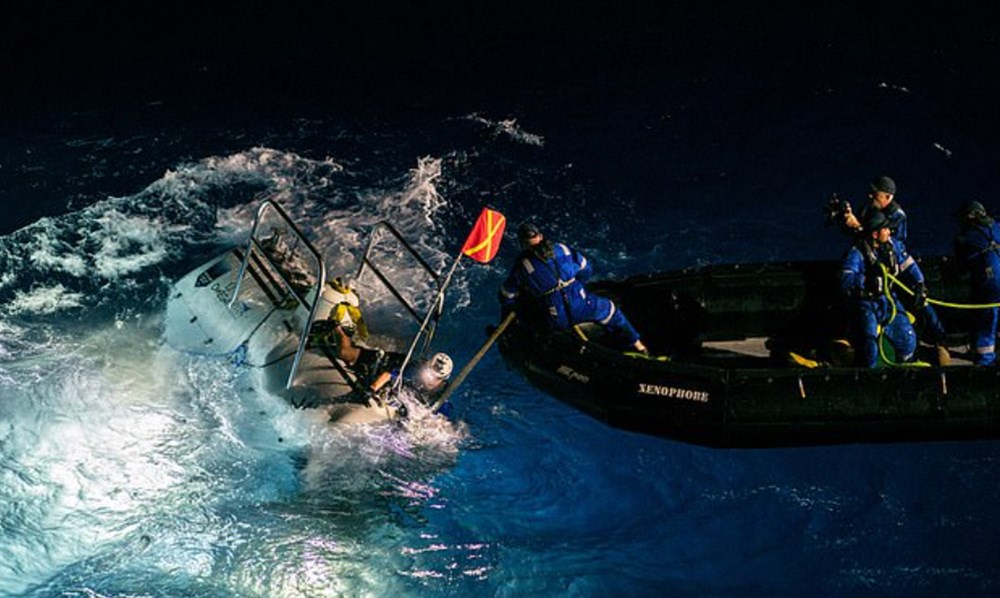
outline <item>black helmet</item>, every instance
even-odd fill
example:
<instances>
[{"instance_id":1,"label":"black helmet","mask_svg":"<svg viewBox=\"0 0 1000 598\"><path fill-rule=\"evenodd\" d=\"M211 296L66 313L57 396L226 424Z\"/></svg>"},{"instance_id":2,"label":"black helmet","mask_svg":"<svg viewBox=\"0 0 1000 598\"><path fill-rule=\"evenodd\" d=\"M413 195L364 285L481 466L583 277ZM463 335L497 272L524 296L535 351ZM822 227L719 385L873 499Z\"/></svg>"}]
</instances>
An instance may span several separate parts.
<instances>
[{"instance_id":1,"label":"black helmet","mask_svg":"<svg viewBox=\"0 0 1000 598\"><path fill-rule=\"evenodd\" d=\"M976 219L985 218L987 214L986 210L980 202L974 200L970 200L964 204L959 212L962 218L967 219Z\"/></svg>"},{"instance_id":2,"label":"black helmet","mask_svg":"<svg viewBox=\"0 0 1000 598\"><path fill-rule=\"evenodd\" d=\"M524 242L529 240L541 234L537 226L532 221L527 221L520 224L518 230L518 237L519 241Z\"/></svg>"},{"instance_id":3,"label":"black helmet","mask_svg":"<svg viewBox=\"0 0 1000 598\"><path fill-rule=\"evenodd\" d=\"M871 191L881 192L893 195L896 193L896 184L890 177L883 175L879 175L872 180L870 184Z\"/></svg>"},{"instance_id":4,"label":"black helmet","mask_svg":"<svg viewBox=\"0 0 1000 598\"><path fill-rule=\"evenodd\" d=\"M863 230L868 233L885 228L889 228L890 224L888 219L881 210L871 210L866 214L862 223Z\"/></svg>"}]
</instances>

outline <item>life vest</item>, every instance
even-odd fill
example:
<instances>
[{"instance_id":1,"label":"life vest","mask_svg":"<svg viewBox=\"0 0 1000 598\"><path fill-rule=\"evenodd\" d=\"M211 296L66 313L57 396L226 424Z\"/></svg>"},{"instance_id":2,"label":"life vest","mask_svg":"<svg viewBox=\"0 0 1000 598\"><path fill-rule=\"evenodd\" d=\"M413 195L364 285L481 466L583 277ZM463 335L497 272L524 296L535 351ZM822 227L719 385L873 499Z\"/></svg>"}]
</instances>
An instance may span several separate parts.
<instances>
[{"instance_id":1,"label":"life vest","mask_svg":"<svg viewBox=\"0 0 1000 598\"><path fill-rule=\"evenodd\" d=\"M876 249L865 239L856 244L864 259L864 281L865 291L873 296L881 295L886 283L883 276L887 273L892 276L898 275L901 270L897 255L891 242L882 244Z\"/></svg>"},{"instance_id":2,"label":"life vest","mask_svg":"<svg viewBox=\"0 0 1000 598\"><path fill-rule=\"evenodd\" d=\"M359 340L364 340L369 335L360 308L360 301L354 290L339 277L328 282L321 295L322 306L317 318L324 318L340 324L346 331L354 330Z\"/></svg>"}]
</instances>

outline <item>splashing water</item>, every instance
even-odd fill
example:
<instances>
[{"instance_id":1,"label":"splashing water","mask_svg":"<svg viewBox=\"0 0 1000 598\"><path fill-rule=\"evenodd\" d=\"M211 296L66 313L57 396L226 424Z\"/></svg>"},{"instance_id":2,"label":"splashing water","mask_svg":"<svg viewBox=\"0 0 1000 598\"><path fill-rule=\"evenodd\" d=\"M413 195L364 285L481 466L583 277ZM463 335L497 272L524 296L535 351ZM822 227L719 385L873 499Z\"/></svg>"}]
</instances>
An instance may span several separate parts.
<instances>
[{"instance_id":1,"label":"splashing water","mask_svg":"<svg viewBox=\"0 0 1000 598\"><path fill-rule=\"evenodd\" d=\"M434 187L441 176L441 160L425 157L401 181L401 187L380 192L350 187L349 174L333 159L314 161L289 153L255 147L250 151L179 166L135 196L106 199L64 217L44 219L0 241L0 261L8 265L0 290L5 295L0 322L0 519L5 534L0 544L0 592L39 595L70 584L116 592L162 576L185 594L196 595L224 585L237 594L295 595L312 586L315 595L389 591L364 539L385 517L385 502L419 510L435 499L425 480L454 463L462 435L439 417L422 414L421 425L331 429L321 411L295 411L278 398L255 390L251 373L224 360L176 353L160 343L162 303L171 278L190 265L189 254L207 254L225 243L242 243L261 194L273 197L314 237L335 269L351 267L364 230L378 219L391 218L440 264L444 254L432 246L436 211L446 204ZM286 522L278 532L269 522L275 518Z\"/></svg>"}]
</instances>

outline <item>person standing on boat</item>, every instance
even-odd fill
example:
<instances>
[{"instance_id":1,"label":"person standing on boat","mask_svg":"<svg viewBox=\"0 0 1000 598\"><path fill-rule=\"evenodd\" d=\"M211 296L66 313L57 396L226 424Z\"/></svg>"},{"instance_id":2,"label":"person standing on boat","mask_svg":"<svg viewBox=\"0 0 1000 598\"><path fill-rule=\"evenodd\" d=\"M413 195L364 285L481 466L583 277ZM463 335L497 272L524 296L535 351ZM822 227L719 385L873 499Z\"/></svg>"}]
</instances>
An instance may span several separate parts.
<instances>
[{"instance_id":1,"label":"person standing on boat","mask_svg":"<svg viewBox=\"0 0 1000 598\"><path fill-rule=\"evenodd\" d=\"M565 329L584 322L596 322L605 326L621 339L623 348L648 353L638 333L618 307L609 299L588 293L584 284L593 272L590 263L583 255L564 244L548 241L532 222L520 224L518 235L522 250L499 292L499 296L504 316L513 310L528 321L542 321L551 329Z\"/></svg>"},{"instance_id":2,"label":"person standing on boat","mask_svg":"<svg viewBox=\"0 0 1000 598\"><path fill-rule=\"evenodd\" d=\"M884 175L879 175L872 180L869 186L869 202L864 205L860 213L860 217L854 215L849 208L844 214L845 227L850 231L861 232L862 224L876 211L880 212L886 217L893 238L905 244L907 236L907 216L902 207L895 201L896 185L893 179Z\"/></svg>"},{"instance_id":3,"label":"person standing on boat","mask_svg":"<svg viewBox=\"0 0 1000 598\"><path fill-rule=\"evenodd\" d=\"M977 303L995 304L1000 302L1000 226L986 211L982 204L977 201L970 201L964 205L960 212L961 228L955 240L955 252L958 259L969 270L972 286L972 302ZM979 311L973 336L975 347L974 364L987 366L996 364L996 338L999 308L990 306Z\"/></svg>"},{"instance_id":4,"label":"person standing on boat","mask_svg":"<svg viewBox=\"0 0 1000 598\"><path fill-rule=\"evenodd\" d=\"M886 274L898 277L915 291L916 302L926 308L926 288L923 273L902 242L892 237L889 221L881 211L871 211L864 222L861 233L843 258L840 279L840 290L855 310L854 318L855 336L862 350L858 354L861 365L874 369L879 363L879 333L881 328L893 349L897 363L914 359L917 345L916 333L902 304L894 292ZM943 338L944 331L932 309L928 320L936 326L935 333L938 339ZM939 349L939 364L943 365L947 360Z\"/></svg>"}]
</instances>

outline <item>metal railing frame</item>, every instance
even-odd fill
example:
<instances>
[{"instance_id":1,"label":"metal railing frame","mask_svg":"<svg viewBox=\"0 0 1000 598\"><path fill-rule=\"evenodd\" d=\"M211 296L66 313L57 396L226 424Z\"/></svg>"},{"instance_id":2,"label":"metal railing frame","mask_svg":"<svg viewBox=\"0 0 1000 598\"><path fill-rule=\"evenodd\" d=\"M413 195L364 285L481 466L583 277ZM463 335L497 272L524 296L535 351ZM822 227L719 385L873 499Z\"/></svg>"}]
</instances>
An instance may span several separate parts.
<instances>
[{"instance_id":1,"label":"metal railing frame","mask_svg":"<svg viewBox=\"0 0 1000 598\"><path fill-rule=\"evenodd\" d=\"M258 252L267 262L281 281L295 298L309 310L308 319L300 335L297 349L286 384L286 389L290 389L294 379L308 340L308 333L315 319L320 297L325 286L327 277L325 264L319 252L309 241L282 208L271 199L265 199L257 209L238 276L237 281L228 305L231 308L237 297L248 267L252 252L256 248ZM280 267L273 262L258 242L256 236L263 217L269 209L274 211L284 222L302 245L315 258L318 270L316 274L316 296L310 305L306 297L299 296L295 288L285 277Z\"/></svg>"},{"instance_id":2,"label":"metal railing frame","mask_svg":"<svg viewBox=\"0 0 1000 598\"><path fill-rule=\"evenodd\" d=\"M381 270L369 259L375 244L379 238L379 229L385 229L414 257L421 266L432 278L439 291L440 289L441 281L439 276L430 264L423 259L420 255L388 221L379 221L373 229L368 244L362 258L355 280L359 281L366 268L370 269L383 284L404 307L418 324L423 320L422 316L395 288Z\"/></svg>"},{"instance_id":3,"label":"metal railing frame","mask_svg":"<svg viewBox=\"0 0 1000 598\"><path fill-rule=\"evenodd\" d=\"M228 303L228 307L232 307L237 298L254 250L265 260L280 280L299 303L307 307L309 314L304 328L300 334L298 345L285 388L291 389L299 365L307 345L309 331L315 320L320 298L325 287L327 276L325 263L320 253L305 236L288 215L276 202L265 198L257 209L240 268L235 287ZM318 270L316 274L316 296L310 304L307 297L300 296L294 285L287 280L282 270L269 256L257 240L257 233L263 218L269 210L273 210L316 261ZM374 226L355 279L359 280L366 267L371 270L396 299L404 306L417 323L421 323L422 317L412 305L398 292L385 275L370 259L375 244L379 238L378 232L383 229L389 232L416 260L431 277L440 292L441 282L440 277L434 270L388 221L380 221Z\"/></svg>"}]
</instances>

